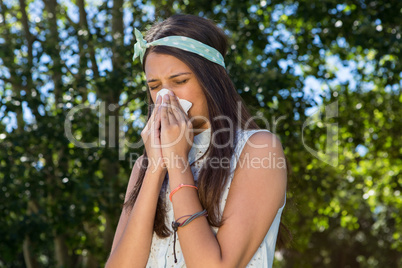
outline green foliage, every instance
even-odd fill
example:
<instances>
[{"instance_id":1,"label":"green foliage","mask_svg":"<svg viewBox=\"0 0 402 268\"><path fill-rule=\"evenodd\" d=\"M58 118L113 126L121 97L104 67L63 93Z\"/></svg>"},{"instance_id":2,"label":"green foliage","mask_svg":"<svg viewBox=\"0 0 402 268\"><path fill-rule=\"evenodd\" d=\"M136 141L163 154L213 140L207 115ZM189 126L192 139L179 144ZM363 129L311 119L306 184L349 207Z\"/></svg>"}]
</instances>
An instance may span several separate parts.
<instances>
[{"instance_id":1,"label":"green foliage","mask_svg":"<svg viewBox=\"0 0 402 268\"><path fill-rule=\"evenodd\" d=\"M196 14L212 19L227 32L230 45L225 60L229 74L253 115L261 115L268 120L271 130L279 135L292 168L288 191L288 200L283 219L294 238L286 248L279 248L275 264L279 267L355 267L402 267L402 216L402 164L401 113L402 3L398 1L304 1L171 1L106 1L102 2L22 0L18 1L0 1L0 229L0 267L94 267L103 266L109 253L133 161L142 153L143 147L119 149L119 134L123 134L126 141L132 143L138 142L147 110L144 76L138 61L132 64L133 28L146 29L154 20L158 21L176 13ZM93 148L81 148L66 137L64 123L70 119L73 136L80 142L97 142ZM123 116L126 127L119 131L118 117ZM337 109L336 116L328 118L329 106ZM88 107L79 110L71 117L70 110L81 105ZM316 158L306 148L321 152ZM338 135L330 136L330 124ZM336 158L321 153L338 153ZM311 116L312 110L320 108L320 112ZM103 122L99 121L102 114L107 119ZM263 128L266 122L256 120ZM305 126L305 122L313 119L312 124Z\"/></svg>"}]
</instances>

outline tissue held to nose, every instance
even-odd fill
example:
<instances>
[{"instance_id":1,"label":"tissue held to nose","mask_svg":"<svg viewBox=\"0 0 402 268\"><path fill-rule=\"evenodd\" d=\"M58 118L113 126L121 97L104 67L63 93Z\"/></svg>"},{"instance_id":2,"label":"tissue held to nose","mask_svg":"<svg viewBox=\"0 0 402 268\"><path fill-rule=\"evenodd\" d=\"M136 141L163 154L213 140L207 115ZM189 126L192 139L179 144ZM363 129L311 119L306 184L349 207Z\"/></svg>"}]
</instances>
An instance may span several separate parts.
<instances>
[{"instance_id":1,"label":"tissue held to nose","mask_svg":"<svg viewBox=\"0 0 402 268\"><path fill-rule=\"evenodd\" d=\"M180 104L187 115L188 115L188 110L191 108L192 104L192 103L184 99L182 99L178 98ZM163 88L157 93L156 100L160 94L161 98L162 96L162 103L164 103L164 101L163 96L167 94L168 94L169 90L165 88Z\"/></svg>"}]
</instances>

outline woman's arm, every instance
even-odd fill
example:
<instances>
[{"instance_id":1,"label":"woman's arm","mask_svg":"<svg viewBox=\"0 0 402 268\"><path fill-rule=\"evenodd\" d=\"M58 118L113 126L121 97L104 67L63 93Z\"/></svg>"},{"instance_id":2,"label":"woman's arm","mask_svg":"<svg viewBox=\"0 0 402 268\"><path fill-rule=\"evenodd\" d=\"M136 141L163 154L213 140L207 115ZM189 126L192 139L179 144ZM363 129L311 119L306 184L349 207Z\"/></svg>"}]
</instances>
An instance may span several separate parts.
<instances>
[{"instance_id":1,"label":"woman's arm","mask_svg":"<svg viewBox=\"0 0 402 268\"><path fill-rule=\"evenodd\" d=\"M240 156L231 185L223 215L226 220L215 237L205 217L199 217L186 226L178 228L178 234L182 251L187 267L224 267L245 267L251 259L263 240L273 221L279 208L284 204L286 185L286 169L285 160L281 144L274 134L265 132L260 132L251 135ZM202 210L200 202L196 191L190 190L180 190L172 198L175 218L189 214L193 214ZM190 184L195 182L190 169L183 172L179 169L168 170L171 190L181 183Z\"/></svg>"},{"instance_id":2,"label":"woman's arm","mask_svg":"<svg viewBox=\"0 0 402 268\"><path fill-rule=\"evenodd\" d=\"M125 196L125 198L124 202L127 202L133 189L137 182L140 169L143 159L143 155L141 155L136 161L131 173L128 184ZM121 213L120 217L115 234L112 246L111 252L113 252L117 245L126 226L129 216L132 212L129 212L125 209L123 209Z\"/></svg>"},{"instance_id":3,"label":"woman's arm","mask_svg":"<svg viewBox=\"0 0 402 268\"><path fill-rule=\"evenodd\" d=\"M148 168L145 175L142 186L136 201L130 213L122 211L114 239L110 256L105 267L145 267L147 263L149 255L152 239L156 207L159 194L163 182L161 179L166 172L162 173L158 172L152 173L153 168ZM135 185L138 179L138 175L143 158L142 156L136 160L127 189L125 200L127 200L131 191Z\"/></svg>"}]
</instances>

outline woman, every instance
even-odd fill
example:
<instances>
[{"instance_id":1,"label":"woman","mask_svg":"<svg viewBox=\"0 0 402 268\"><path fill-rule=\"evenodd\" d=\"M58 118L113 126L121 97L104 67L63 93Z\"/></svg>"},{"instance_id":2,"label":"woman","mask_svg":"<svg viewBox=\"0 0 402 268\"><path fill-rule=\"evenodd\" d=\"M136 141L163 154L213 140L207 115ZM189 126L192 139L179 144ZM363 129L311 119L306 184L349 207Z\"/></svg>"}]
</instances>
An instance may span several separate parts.
<instances>
[{"instance_id":1,"label":"woman","mask_svg":"<svg viewBox=\"0 0 402 268\"><path fill-rule=\"evenodd\" d=\"M140 56L147 79L149 104L148 121L141 135L145 145L144 154L135 162L126 193L125 208L120 217L107 267L271 267L281 215L285 202L287 177L285 159L280 141L267 130L258 128L245 107L226 71L223 57L226 53L227 41L224 32L208 20L190 15L176 15L150 28L144 41L140 32L136 31L135 57ZM187 115L176 98L187 100L193 104ZM168 88L172 94L165 95L163 101L155 98L162 88Z\"/></svg>"}]
</instances>

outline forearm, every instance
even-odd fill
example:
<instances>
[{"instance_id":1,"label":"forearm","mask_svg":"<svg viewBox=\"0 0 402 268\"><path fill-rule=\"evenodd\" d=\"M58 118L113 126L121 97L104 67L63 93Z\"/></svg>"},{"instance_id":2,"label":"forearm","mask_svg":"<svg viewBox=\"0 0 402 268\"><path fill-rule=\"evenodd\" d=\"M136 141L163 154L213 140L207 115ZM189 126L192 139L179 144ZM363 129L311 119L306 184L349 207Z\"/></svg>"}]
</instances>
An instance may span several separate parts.
<instances>
[{"instance_id":1,"label":"forearm","mask_svg":"<svg viewBox=\"0 0 402 268\"><path fill-rule=\"evenodd\" d=\"M177 232L180 242L180 244L187 267L221 267L221 252L219 244L207 221L206 217L198 217L192 221L187 225L183 227L179 227ZM174 215L175 219L185 215L193 214L202 211L203 209L198 197L197 191L192 188L182 188L173 195L172 200L174 211ZM169 182L171 191L181 183L194 185L194 179L190 168L187 168L183 174L180 169L173 170L169 170ZM182 223L186 218L180 220Z\"/></svg>"},{"instance_id":2,"label":"forearm","mask_svg":"<svg viewBox=\"0 0 402 268\"><path fill-rule=\"evenodd\" d=\"M156 173L152 173L150 167L145 174L142 186L131 212L126 226L120 239L116 247L111 254L107 262L106 267L133 267L133 265L140 267L145 267L148 259L152 240L154 222L155 218L155 214L158 198L162 183L161 177L165 174Z\"/></svg>"}]
</instances>

